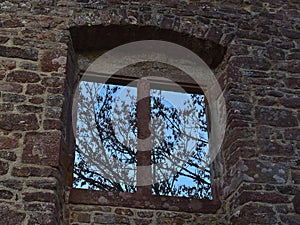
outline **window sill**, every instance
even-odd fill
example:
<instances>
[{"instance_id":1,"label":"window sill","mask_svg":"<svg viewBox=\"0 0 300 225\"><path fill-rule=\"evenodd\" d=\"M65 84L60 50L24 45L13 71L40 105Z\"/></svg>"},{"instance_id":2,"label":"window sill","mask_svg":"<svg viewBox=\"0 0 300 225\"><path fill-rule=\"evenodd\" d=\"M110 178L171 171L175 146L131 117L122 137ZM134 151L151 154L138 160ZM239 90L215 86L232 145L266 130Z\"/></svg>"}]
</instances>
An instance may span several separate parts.
<instances>
[{"instance_id":1,"label":"window sill","mask_svg":"<svg viewBox=\"0 0 300 225\"><path fill-rule=\"evenodd\" d=\"M200 199L192 199L184 197L156 196L158 195L147 196L136 193L114 192L107 192L95 190L80 189L76 188L72 188L70 192L69 203L74 204L86 204L90 205L113 206L124 207L146 209L175 211L195 213L216 213L220 206L220 201L216 200Z\"/></svg>"}]
</instances>

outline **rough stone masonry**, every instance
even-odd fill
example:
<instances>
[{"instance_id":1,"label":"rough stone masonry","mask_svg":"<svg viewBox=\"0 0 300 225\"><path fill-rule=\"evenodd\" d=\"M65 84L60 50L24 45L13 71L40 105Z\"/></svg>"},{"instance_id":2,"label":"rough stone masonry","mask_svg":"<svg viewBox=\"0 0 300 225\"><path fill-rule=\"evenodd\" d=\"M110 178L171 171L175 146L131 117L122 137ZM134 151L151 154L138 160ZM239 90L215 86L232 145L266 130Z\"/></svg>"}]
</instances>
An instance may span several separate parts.
<instances>
[{"instance_id":1,"label":"rough stone masonry","mask_svg":"<svg viewBox=\"0 0 300 225\"><path fill-rule=\"evenodd\" d=\"M30 1L10 0L0 0L0 211L0 223L5 224L73 224L252 224L300 224L300 26L300 0L197 0L183 1L167 0L155 1L101 0L90 1L86 0L34 0ZM205 210L198 212L184 212L165 204L159 210L151 206L139 205L132 200L132 205L122 206L105 201L105 194L71 189L72 171L72 130L69 118L74 86L79 78L75 76L76 50L91 50L102 47L149 37L153 39L174 40L193 49L188 43L208 43L200 48L198 53L211 67L221 86L226 100L227 116L226 134L221 151L213 165L213 185L218 207L209 207L212 203L202 203ZM225 54L214 64L219 54L207 53L223 49ZM139 32L148 27L152 32ZM118 35L107 37L110 32ZM72 30L78 32L75 36L71 34Z\"/></svg>"}]
</instances>

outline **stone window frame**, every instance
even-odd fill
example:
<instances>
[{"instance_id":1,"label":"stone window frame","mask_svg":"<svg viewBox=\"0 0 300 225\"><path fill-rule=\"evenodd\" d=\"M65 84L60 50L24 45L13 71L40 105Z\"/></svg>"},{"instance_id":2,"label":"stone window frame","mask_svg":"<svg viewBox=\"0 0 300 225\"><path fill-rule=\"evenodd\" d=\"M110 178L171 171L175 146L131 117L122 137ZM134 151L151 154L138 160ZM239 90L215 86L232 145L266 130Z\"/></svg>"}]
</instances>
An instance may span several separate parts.
<instances>
[{"instance_id":1,"label":"stone window frame","mask_svg":"<svg viewBox=\"0 0 300 225\"><path fill-rule=\"evenodd\" d=\"M198 213L216 213L221 204L217 191L214 191L212 200L208 199L195 199L183 197L152 195L145 195L141 192L132 193L122 192L114 192L94 190L74 188L72 188L73 174L74 152L70 151L70 146L74 146L75 138L69 133L69 146L67 151L71 159L69 159L69 165L71 165L72 170L68 169L67 176L67 187L68 185L70 190L69 197L69 203L74 204L82 204L108 206L129 207L144 209L146 209L180 211ZM147 37L147 34L152 34L146 31L148 29L160 33L157 28L148 26L135 28L133 25L121 26L116 26L112 25L107 27L100 25L101 26L83 27L76 27L70 30L72 38L74 50L84 50L105 49L102 45L96 42L96 37L100 35L105 35L107 31L115 32L119 29L127 29L131 32L140 29L140 35L137 35L126 40L117 40L116 43L110 44L109 48L112 48L130 41L153 39L155 38ZM219 65L223 59L226 49L223 47L210 41L193 38L173 31L165 30L161 30L161 32L156 39L168 41L179 44L192 50L199 56L213 69ZM196 43L190 42L192 39L196 39L202 43L199 49L190 48ZM81 42L87 37L86 34L88 32L89 42ZM174 39L174 33L181 38ZM75 71L71 71L71 76L75 74ZM74 64L74 51L72 56ZM74 84L79 81L75 79ZM111 40L110 37L105 41ZM181 41L186 39L184 43ZM119 31L117 31L123 33L125 32Z\"/></svg>"}]
</instances>

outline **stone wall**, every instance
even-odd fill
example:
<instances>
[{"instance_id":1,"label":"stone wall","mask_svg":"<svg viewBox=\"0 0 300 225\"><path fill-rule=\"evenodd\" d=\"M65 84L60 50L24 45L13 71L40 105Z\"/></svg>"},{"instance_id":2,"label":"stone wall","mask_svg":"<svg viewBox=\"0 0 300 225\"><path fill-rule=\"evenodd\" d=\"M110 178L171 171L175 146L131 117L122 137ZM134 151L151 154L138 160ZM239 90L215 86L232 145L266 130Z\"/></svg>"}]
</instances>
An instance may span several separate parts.
<instances>
[{"instance_id":1,"label":"stone wall","mask_svg":"<svg viewBox=\"0 0 300 225\"><path fill-rule=\"evenodd\" d=\"M17 0L0 1L0 189L0 221L4 224L126 224L263 224L300 224L300 156L300 98L300 7L299 0L273 0L175 1L92 1L54 1L50 0L21 2ZM226 48L226 53L221 63L213 69L224 91L228 116L226 137L218 161L214 166L214 182L221 204L219 210L213 214L172 212L168 210L147 210L70 203L69 197L73 156L72 149L72 132L69 116L74 85L77 79L74 75L74 49L70 29L103 25L112 27L130 25L138 27L151 26L159 30L169 30L218 44ZM86 43L93 43L92 38L87 36ZM94 48L86 44L85 48Z\"/></svg>"}]
</instances>

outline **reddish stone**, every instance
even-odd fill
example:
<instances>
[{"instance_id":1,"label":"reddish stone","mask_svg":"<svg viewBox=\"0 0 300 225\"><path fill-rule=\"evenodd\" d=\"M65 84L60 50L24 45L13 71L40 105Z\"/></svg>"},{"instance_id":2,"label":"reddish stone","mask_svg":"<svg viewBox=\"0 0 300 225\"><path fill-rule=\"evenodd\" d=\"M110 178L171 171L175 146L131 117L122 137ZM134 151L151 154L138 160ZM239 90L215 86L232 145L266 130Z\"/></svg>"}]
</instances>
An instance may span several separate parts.
<instances>
[{"instance_id":1,"label":"reddish stone","mask_svg":"<svg viewBox=\"0 0 300 225\"><path fill-rule=\"evenodd\" d=\"M42 179L38 180L30 180L26 181L26 186L30 187L46 189L52 189L52 190L56 189L57 185L57 180L49 179Z\"/></svg>"},{"instance_id":2,"label":"reddish stone","mask_svg":"<svg viewBox=\"0 0 300 225\"><path fill-rule=\"evenodd\" d=\"M8 59L4 59L0 61L0 64L5 68L11 70L15 68L16 68L16 62L17 61Z\"/></svg>"},{"instance_id":3,"label":"reddish stone","mask_svg":"<svg viewBox=\"0 0 300 225\"><path fill-rule=\"evenodd\" d=\"M255 117L259 125L260 124L269 125L273 126L284 127L293 127L298 126L298 122L297 117L292 113L294 112L285 109L281 109L265 107L259 107L259 106L255 108Z\"/></svg>"},{"instance_id":4,"label":"reddish stone","mask_svg":"<svg viewBox=\"0 0 300 225\"><path fill-rule=\"evenodd\" d=\"M16 107L17 110L22 113L39 113L43 111L43 108L39 106L29 105L20 105Z\"/></svg>"},{"instance_id":5,"label":"reddish stone","mask_svg":"<svg viewBox=\"0 0 300 225\"><path fill-rule=\"evenodd\" d=\"M258 140L258 144L259 148L261 154L266 155L275 156L293 156L295 153L293 146L290 144L285 144L279 143L273 140Z\"/></svg>"},{"instance_id":6,"label":"reddish stone","mask_svg":"<svg viewBox=\"0 0 300 225\"><path fill-rule=\"evenodd\" d=\"M277 63L276 66L276 68L280 69L278 70L286 71L292 73L299 73L300 69L300 61L298 60L294 60L290 62Z\"/></svg>"},{"instance_id":7,"label":"reddish stone","mask_svg":"<svg viewBox=\"0 0 300 225\"><path fill-rule=\"evenodd\" d=\"M24 166L22 167L13 167L12 171L12 175L18 177L30 177L28 176L35 177L58 177L58 171L52 168L44 168L34 167Z\"/></svg>"},{"instance_id":8,"label":"reddish stone","mask_svg":"<svg viewBox=\"0 0 300 225\"><path fill-rule=\"evenodd\" d=\"M288 177L289 173L288 175L287 167L279 163L273 163L265 161L252 160L248 160L244 159L243 161L245 166L246 166L247 170L243 172L248 176L243 177L245 180L249 179L257 183L264 183L268 180L268 184L286 184Z\"/></svg>"},{"instance_id":9,"label":"reddish stone","mask_svg":"<svg viewBox=\"0 0 300 225\"><path fill-rule=\"evenodd\" d=\"M25 137L24 144L24 148L22 156L22 162L27 163L32 163L52 166L56 166L57 167L59 163L59 157L61 145L61 133L57 131L58 132L36 133L27 133Z\"/></svg>"},{"instance_id":10,"label":"reddish stone","mask_svg":"<svg viewBox=\"0 0 300 225\"><path fill-rule=\"evenodd\" d=\"M29 102L33 104L40 104L44 102L44 99L40 97L34 97L30 99L29 98Z\"/></svg>"},{"instance_id":11,"label":"reddish stone","mask_svg":"<svg viewBox=\"0 0 300 225\"><path fill-rule=\"evenodd\" d=\"M282 98L280 99L280 103L284 106L288 108L292 108L299 109L300 107L300 98L298 97L292 97L290 98Z\"/></svg>"},{"instance_id":12,"label":"reddish stone","mask_svg":"<svg viewBox=\"0 0 300 225\"><path fill-rule=\"evenodd\" d=\"M46 89L44 86L37 84L28 84L26 90L25 94L30 95L40 95L44 93Z\"/></svg>"},{"instance_id":13,"label":"reddish stone","mask_svg":"<svg viewBox=\"0 0 300 225\"><path fill-rule=\"evenodd\" d=\"M276 48L272 46L268 46L267 48L267 52L266 57L270 58L268 59L280 60L284 60L285 58L285 54L283 50Z\"/></svg>"},{"instance_id":14,"label":"reddish stone","mask_svg":"<svg viewBox=\"0 0 300 225\"><path fill-rule=\"evenodd\" d=\"M280 215L280 218L284 225L300 225L300 215L298 214L294 214L296 215Z\"/></svg>"},{"instance_id":15,"label":"reddish stone","mask_svg":"<svg viewBox=\"0 0 300 225\"><path fill-rule=\"evenodd\" d=\"M10 225L23 224L23 220L25 219L26 215L25 213L18 212L17 210L13 210L8 208L7 206L1 205L0 208L0 222L1 224Z\"/></svg>"},{"instance_id":16,"label":"reddish stone","mask_svg":"<svg viewBox=\"0 0 300 225\"><path fill-rule=\"evenodd\" d=\"M290 202L289 197L288 195L284 195L274 192L267 192L257 191L253 190L255 191L243 191L239 196L234 199L236 206L242 205L248 202L261 202L277 204L282 203L286 203Z\"/></svg>"},{"instance_id":17,"label":"reddish stone","mask_svg":"<svg viewBox=\"0 0 300 225\"><path fill-rule=\"evenodd\" d=\"M215 43L219 43L223 35L223 34L222 30L215 27L212 27L207 33L206 38L209 40L211 40L215 42Z\"/></svg>"},{"instance_id":18,"label":"reddish stone","mask_svg":"<svg viewBox=\"0 0 300 225\"><path fill-rule=\"evenodd\" d=\"M7 28L23 27L24 25L20 20L14 19L13 20L9 19L7 20L2 21L2 24L1 22L0 27Z\"/></svg>"},{"instance_id":19,"label":"reddish stone","mask_svg":"<svg viewBox=\"0 0 300 225\"><path fill-rule=\"evenodd\" d=\"M49 120L44 120L43 124L43 128L46 130L60 130L62 126L62 122L59 120L55 120L47 119Z\"/></svg>"},{"instance_id":20,"label":"reddish stone","mask_svg":"<svg viewBox=\"0 0 300 225\"><path fill-rule=\"evenodd\" d=\"M22 131L29 130L35 130L39 128L39 126L36 115L31 114L27 115L19 114L3 114L1 115L0 116L0 128L8 131L24 130Z\"/></svg>"},{"instance_id":21,"label":"reddish stone","mask_svg":"<svg viewBox=\"0 0 300 225\"><path fill-rule=\"evenodd\" d=\"M12 58L19 58L31 60L36 61L38 60L38 51L34 49L28 48L23 49L16 47L12 47L0 46L0 56Z\"/></svg>"},{"instance_id":22,"label":"reddish stone","mask_svg":"<svg viewBox=\"0 0 300 225\"><path fill-rule=\"evenodd\" d=\"M18 140L8 137L2 136L0 136L0 149L10 149L17 148L18 146Z\"/></svg>"},{"instance_id":23,"label":"reddish stone","mask_svg":"<svg viewBox=\"0 0 300 225\"><path fill-rule=\"evenodd\" d=\"M52 51L48 51L43 54L41 61L42 71L45 72L63 72L58 70L61 68L63 68L63 70L66 66L66 52L61 50L54 50Z\"/></svg>"},{"instance_id":24,"label":"reddish stone","mask_svg":"<svg viewBox=\"0 0 300 225\"><path fill-rule=\"evenodd\" d=\"M263 58L253 57L234 57L231 62L235 65L239 67L240 68L258 70L269 70L271 66L271 65L267 60Z\"/></svg>"},{"instance_id":25,"label":"reddish stone","mask_svg":"<svg viewBox=\"0 0 300 225\"><path fill-rule=\"evenodd\" d=\"M7 81L10 82L30 83L35 83L39 81L40 81L40 76L37 74L33 72L19 70L17 71L13 71L7 75Z\"/></svg>"},{"instance_id":26,"label":"reddish stone","mask_svg":"<svg viewBox=\"0 0 300 225\"><path fill-rule=\"evenodd\" d=\"M43 78L41 83L45 86L48 87L62 87L64 84L64 80L62 78L56 77L47 77Z\"/></svg>"},{"instance_id":27,"label":"reddish stone","mask_svg":"<svg viewBox=\"0 0 300 225\"><path fill-rule=\"evenodd\" d=\"M54 193L50 192L31 192L33 193L26 192L28 193L23 193L23 201L30 202L38 201L41 202L48 202L55 203L56 201L56 195Z\"/></svg>"},{"instance_id":28,"label":"reddish stone","mask_svg":"<svg viewBox=\"0 0 300 225\"><path fill-rule=\"evenodd\" d=\"M265 97L267 98L262 98L258 100L259 105L268 106L273 106L277 104L278 102L273 98Z\"/></svg>"},{"instance_id":29,"label":"reddish stone","mask_svg":"<svg viewBox=\"0 0 300 225\"><path fill-rule=\"evenodd\" d=\"M276 213L273 209L272 207L258 204L256 203L250 203L250 204L243 206L239 209L239 213L235 216L235 215L231 217L230 222L233 224L277 224Z\"/></svg>"},{"instance_id":30,"label":"reddish stone","mask_svg":"<svg viewBox=\"0 0 300 225\"><path fill-rule=\"evenodd\" d=\"M288 78L284 80L285 85L289 88L296 89L300 89L300 78L292 77L294 78Z\"/></svg>"}]
</instances>

